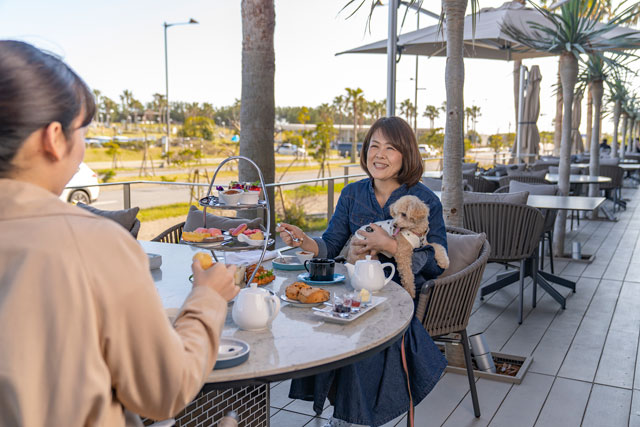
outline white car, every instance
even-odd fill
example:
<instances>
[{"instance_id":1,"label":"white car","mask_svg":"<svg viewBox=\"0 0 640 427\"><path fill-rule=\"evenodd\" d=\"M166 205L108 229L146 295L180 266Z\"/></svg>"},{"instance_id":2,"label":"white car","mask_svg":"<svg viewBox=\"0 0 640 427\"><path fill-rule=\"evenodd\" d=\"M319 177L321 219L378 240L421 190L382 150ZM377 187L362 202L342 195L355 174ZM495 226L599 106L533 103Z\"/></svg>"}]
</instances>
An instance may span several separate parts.
<instances>
[{"instance_id":1,"label":"white car","mask_svg":"<svg viewBox=\"0 0 640 427\"><path fill-rule=\"evenodd\" d=\"M83 188L65 188L59 198L64 201L76 204L79 203L89 204L97 200L99 193L99 187L95 186L91 187L91 186L99 183L98 178L96 173L84 163L81 163L76 173L67 184L67 186L80 187Z\"/></svg>"},{"instance_id":2,"label":"white car","mask_svg":"<svg viewBox=\"0 0 640 427\"><path fill-rule=\"evenodd\" d=\"M306 154L306 150L303 147L299 147L295 145L288 143L283 143L276 151L276 153L284 155L288 155L303 156Z\"/></svg>"}]
</instances>

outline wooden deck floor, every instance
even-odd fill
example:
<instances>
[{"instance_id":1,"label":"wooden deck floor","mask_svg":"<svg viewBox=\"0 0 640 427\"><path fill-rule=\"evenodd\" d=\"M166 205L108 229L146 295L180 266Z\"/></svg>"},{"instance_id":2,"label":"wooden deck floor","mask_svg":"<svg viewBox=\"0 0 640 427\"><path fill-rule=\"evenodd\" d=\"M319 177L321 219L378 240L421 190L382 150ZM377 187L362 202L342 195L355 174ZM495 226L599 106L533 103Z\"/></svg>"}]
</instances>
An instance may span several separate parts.
<instances>
[{"instance_id":1,"label":"wooden deck floor","mask_svg":"<svg viewBox=\"0 0 640 427\"><path fill-rule=\"evenodd\" d=\"M510 286L489 296L483 301L476 301L468 330L469 334L483 332L492 351L525 356L533 355L534 360L522 383L515 385L483 379L476 380L482 415L479 419L474 418L466 375L446 373L432 392L416 407L415 426L563 426L640 426L640 359L638 355L640 320L640 190L625 188L623 194L629 200L627 210L617 213L619 221L611 222L582 220L579 229L568 232L567 248L574 239L582 243L583 252L597 255L591 264L575 262L555 261L555 273L577 282L577 293L556 287L567 299L566 311L540 289L537 307L532 309L530 280L525 291L525 318L522 326L517 323L517 286ZM288 399L289 382L271 384L271 426L278 427L322 426L333 411L328 405L321 417L314 417L310 402ZM504 267L488 264L483 280L489 284ZM403 416L384 426L406 425Z\"/></svg>"}]
</instances>

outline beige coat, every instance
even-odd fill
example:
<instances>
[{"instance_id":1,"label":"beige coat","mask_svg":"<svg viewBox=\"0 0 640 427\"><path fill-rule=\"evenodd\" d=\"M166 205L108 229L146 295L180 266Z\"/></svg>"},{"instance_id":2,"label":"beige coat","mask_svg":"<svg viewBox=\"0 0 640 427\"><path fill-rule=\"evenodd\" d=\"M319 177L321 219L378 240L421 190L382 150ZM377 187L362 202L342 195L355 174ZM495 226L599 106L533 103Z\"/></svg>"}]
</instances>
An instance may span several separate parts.
<instances>
[{"instance_id":1,"label":"beige coat","mask_svg":"<svg viewBox=\"0 0 640 427\"><path fill-rule=\"evenodd\" d=\"M188 297L173 328L167 318L149 272L147 257L138 243L120 225L60 201L56 196L37 186L0 178L0 426L120 426L140 423L137 417L125 419L125 410L158 420L171 417L193 399L211 370L216 358L219 338L226 314L226 302L219 294L207 287L196 287Z\"/></svg>"}]
</instances>

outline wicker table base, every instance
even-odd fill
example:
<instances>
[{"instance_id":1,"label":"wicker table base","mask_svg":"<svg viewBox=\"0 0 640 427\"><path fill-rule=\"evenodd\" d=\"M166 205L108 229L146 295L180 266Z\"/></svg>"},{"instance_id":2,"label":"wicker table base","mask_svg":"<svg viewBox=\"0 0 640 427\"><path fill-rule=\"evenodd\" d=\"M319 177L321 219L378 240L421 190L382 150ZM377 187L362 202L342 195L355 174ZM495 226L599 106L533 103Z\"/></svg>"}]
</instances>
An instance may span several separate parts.
<instances>
[{"instance_id":1,"label":"wicker table base","mask_svg":"<svg viewBox=\"0 0 640 427\"><path fill-rule=\"evenodd\" d=\"M269 384L255 385L243 387L224 389L215 389L206 385L186 408L174 417L176 421L175 426L182 427L190 427L215 425L220 419L230 411L236 411L238 418L238 425L245 427L267 427L269 423ZM147 426L155 421L146 419L142 421Z\"/></svg>"}]
</instances>

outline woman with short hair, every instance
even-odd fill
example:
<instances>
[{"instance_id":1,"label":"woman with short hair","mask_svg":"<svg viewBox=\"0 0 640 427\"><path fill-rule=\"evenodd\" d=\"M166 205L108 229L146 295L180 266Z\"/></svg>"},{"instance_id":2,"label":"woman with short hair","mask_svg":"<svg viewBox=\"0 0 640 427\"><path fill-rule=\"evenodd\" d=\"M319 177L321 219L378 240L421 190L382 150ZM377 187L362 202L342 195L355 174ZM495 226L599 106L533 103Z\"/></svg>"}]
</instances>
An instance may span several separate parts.
<instances>
[{"instance_id":1,"label":"woman with short hair","mask_svg":"<svg viewBox=\"0 0 640 427\"><path fill-rule=\"evenodd\" d=\"M406 195L416 196L430 208L428 241L447 248L446 233L440 201L435 194L420 182L423 172L422 160L413 131L407 122L398 117L380 118L373 124L365 137L360 159L361 166L370 177L344 186L335 211L322 238L311 239L300 228L287 224L281 224L282 228L288 230L293 236L281 229L280 236L287 245L300 247L318 257L335 258L353 235L364 225L391 219L389 208L399 198ZM430 392L439 379L446 365L446 361L418 320L414 316L404 337L382 352L346 367L310 377L292 381L289 397L314 401L314 411L321 414L326 397L334 407L334 414L327 426L345 426L351 423L379 426L408 411L411 401L415 406ZM387 258L383 253L396 254L397 242L381 228L373 224L373 232L360 232L366 239L352 239L350 244L359 246L359 254L377 255L381 262L395 262L394 258ZM436 264L434 247L427 245L415 249L411 258L417 296L426 282L439 276L444 271ZM409 381L409 388L401 354L404 343ZM397 272L393 281L401 283ZM295 243L292 237L299 238Z\"/></svg>"},{"instance_id":2,"label":"woman with short hair","mask_svg":"<svg viewBox=\"0 0 640 427\"><path fill-rule=\"evenodd\" d=\"M0 41L0 416L0 426L109 426L142 425L136 413L155 420L174 416L195 397L214 365L227 304L239 291L233 280L234 269L218 264L205 271L194 263L194 286L172 326L165 313L150 273L146 254L130 234L116 223L59 200L58 196L78 168L84 154L86 128L95 114L94 98L86 85L63 61L22 41Z\"/></svg>"}]
</instances>

